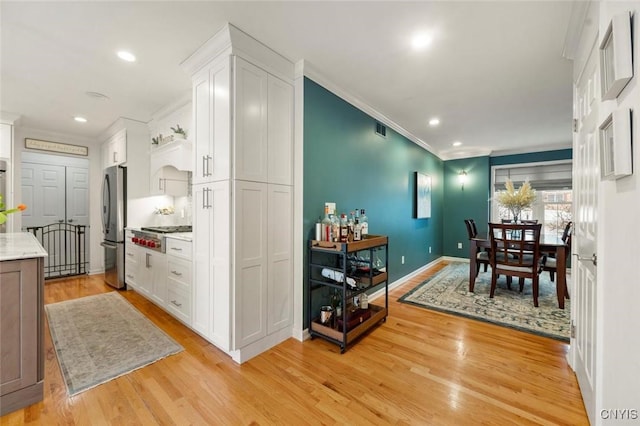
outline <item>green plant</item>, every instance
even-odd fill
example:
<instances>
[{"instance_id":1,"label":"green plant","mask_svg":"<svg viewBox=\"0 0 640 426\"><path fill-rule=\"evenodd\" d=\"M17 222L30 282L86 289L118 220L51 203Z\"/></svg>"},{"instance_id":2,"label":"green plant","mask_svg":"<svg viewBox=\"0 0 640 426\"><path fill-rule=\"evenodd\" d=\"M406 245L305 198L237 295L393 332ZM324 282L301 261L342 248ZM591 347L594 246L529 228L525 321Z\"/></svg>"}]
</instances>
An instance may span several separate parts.
<instances>
[{"instance_id":1,"label":"green plant","mask_svg":"<svg viewBox=\"0 0 640 426\"><path fill-rule=\"evenodd\" d=\"M181 135L186 139L187 136L185 130L181 128L181 127L178 123L175 128L171 126L171 130L175 133Z\"/></svg>"},{"instance_id":2,"label":"green plant","mask_svg":"<svg viewBox=\"0 0 640 426\"><path fill-rule=\"evenodd\" d=\"M19 205L15 208L6 210L5 205L3 201L3 197L0 193L0 224L4 224L5 223L7 219L7 215L13 213L26 210L26 205L22 204L17 204Z\"/></svg>"},{"instance_id":3,"label":"green plant","mask_svg":"<svg viewBox=\"0 0 640 426\"><path fill-rule=\"evenodd\" d=\"M158 135L157 137L153 137L152 140L152 144L154 145L158 145L160 140L160 138Z\"/></svg>"}]
</instances>

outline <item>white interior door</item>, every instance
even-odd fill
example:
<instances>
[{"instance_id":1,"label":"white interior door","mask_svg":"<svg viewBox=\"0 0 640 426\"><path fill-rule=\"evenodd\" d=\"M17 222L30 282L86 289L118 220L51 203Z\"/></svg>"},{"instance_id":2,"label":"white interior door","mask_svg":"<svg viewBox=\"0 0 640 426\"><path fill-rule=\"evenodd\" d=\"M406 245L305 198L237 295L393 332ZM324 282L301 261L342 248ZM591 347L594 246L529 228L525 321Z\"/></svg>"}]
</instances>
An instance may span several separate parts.
<instances>
[{"instance_id":1,"label":"white interior door","mask_svg":"<svg viewBox=\"0 0 640 426\"><path fill-rule=\"evenodd\" d=\"M22 221L23 227L42 226L65 221L65 189L66 175L65 166L22 162L22 202L29 207L22 214Z\"/></svg>"},{"instance_id":2,"label":"white interior door","mask_svg":"<svg viewBox=\"0 0 640 426\"><path fill-rule=\"evenodd\" d=\"M75 225L89 225L89 171L87 168L71 167L66 167L66 221Z\"/></svg>"},{"instance_id":3,"label":"white interior door","mask_svg":"<svg viewBox=\"0 0 640 426\"><path fill-rule=\"evenodd\" d=\"M597 123L599 98L598 50L595 43L575 88L574 107L577 123L577 132L574 138L574 234L573 238L574 258L572 271L574 286L572 297L572 323L575 327L574 336L571 340L572 360L582 394L586 410L592 423L596 422L595 401L597 354L596 348L597 276L596 258L597 236L597 223L599 174L598 131Z\"/></svg>"}]
</instances>

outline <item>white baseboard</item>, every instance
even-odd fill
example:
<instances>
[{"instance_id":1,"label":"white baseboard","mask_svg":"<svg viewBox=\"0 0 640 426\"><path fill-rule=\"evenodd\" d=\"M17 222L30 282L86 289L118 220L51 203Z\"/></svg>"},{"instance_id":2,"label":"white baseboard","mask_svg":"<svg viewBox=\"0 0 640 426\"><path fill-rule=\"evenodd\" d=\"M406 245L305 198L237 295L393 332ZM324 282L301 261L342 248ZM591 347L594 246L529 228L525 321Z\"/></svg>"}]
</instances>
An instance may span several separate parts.
<instances>
[{"instance_id":1,"label":"white baseboard","mask_svg":"<svg viewBox=\"0 0 640 426\"><path fill-rule=\"evenodd\" d=\"M409 280L430 268L448 259L444 257L440 257L425 265L402 277L393 282L388 285L388 292L404 284ZM374 300L379 297L383 296L385 294L385 290L386 289L382 288L369 295L369 300Z\"/></svg>"}]
</instances>

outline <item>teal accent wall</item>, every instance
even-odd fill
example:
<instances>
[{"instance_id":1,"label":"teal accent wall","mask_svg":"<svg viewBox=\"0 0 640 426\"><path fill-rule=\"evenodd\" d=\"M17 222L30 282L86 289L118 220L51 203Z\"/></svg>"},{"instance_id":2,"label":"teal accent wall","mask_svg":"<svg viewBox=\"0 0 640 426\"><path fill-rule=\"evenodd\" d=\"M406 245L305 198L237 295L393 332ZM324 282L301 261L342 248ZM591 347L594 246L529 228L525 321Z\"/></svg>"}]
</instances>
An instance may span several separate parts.
<instances>
[{"instance_id":1,"label":"teal accent wall","mask_svg":"<svg viewBox=\"0 0 640 426\"><path fill-rule=\"evenodd\" d=\"M306 77L304 83L304 178L303 223L306 249L308 240L314 238L315 224L319 216L324 216L324 202L335 202L339 213L364 208L369 219L369 233L389 236L389 279L391 283L442 256L443 198L443 161L387 127L386 139L375 134L376 120ZM414 181L415 170L432 177L432 216L428 219L413 219ZM307 279L306 262L307 254L305 249L305 283ZM401 256L405 256L405 263L401 264ZM429 255L429 245L433 249Z\"/></svg>"},{"instance_id":2,"label":"teal accent wall","mask_svg":"<svg viewBox=\"0 0 640 426\"><path fill-rule=\"evenodd\" d=\"M490 156L478 157L444 161L444 192L443 213L444 217L443 236L443 256L468 257L469 247L469 242L464 220L469 218L475 221L480 232L486 231L489 214L490 165ZM459 175L461 171L467 172L466 181L463 187L460 181ZM462 243L462 249L458 249L457 243Z\"/></svg>"}]
</instances>

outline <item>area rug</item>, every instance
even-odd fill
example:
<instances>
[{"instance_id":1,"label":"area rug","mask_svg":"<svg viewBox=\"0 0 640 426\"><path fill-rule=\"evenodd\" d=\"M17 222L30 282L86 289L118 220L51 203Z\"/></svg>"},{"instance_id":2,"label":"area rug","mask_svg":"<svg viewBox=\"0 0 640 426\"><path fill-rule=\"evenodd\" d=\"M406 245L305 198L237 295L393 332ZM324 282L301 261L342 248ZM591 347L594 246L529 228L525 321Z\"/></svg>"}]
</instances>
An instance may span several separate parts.
<instances>
[{"instance_id":1,"label":"area rug","mask_svg":"<svg viewBox=\"0 0 640 426\"><path fill-rule=\"evenodd\" d=\"M430 309L488 322L568 342L570 338L570 300L565 300L565 310L558 308L555 283L550 281L548 272L543 272L540 277L539 288L539 308L534 307L533 302L531 280L526 280L523 293L519 292L518 280L514 279L511 286L512 290L507 290L506 277L501 276L498 280L494 299L489 298L491 278L491 271L481 272L476 279L474 293L469 292L469 264L457 262L448 265L436 274L401 297L399 301Z\"/></svg>"},{"instance_id":2,"label":"area rug","mask_svg":"<svg viewBox=\"0 0 640 426\"><path fill-rule=\"evenodd\" d=\"M117 292L108 293L45 305L50 331L61 371L65 381L69 395L72 396L152 363L167 356L180 352L184 349L137 310Z\"/></svg>"}]
</instances>

